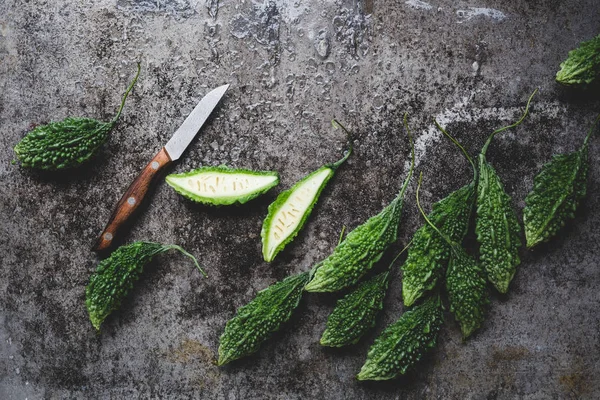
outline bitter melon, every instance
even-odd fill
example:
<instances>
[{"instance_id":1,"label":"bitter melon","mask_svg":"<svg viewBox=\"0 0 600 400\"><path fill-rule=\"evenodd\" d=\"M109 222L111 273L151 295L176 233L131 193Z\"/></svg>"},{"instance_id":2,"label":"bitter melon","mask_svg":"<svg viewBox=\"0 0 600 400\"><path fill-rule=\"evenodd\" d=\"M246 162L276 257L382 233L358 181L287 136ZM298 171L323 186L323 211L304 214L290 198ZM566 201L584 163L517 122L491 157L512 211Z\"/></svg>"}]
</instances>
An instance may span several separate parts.
<instances>
[{"instance_id":1,"label":"bitter melon","mask_svg":"<svg viewBox=\"0 0 600 400\"><path fill-rule=\"evenodd\" d=\"M255 171L244 169L233 169L226 166L204 167L184 173L168 175L164 180L179 193L190 200L210 205L230 205L235 203L243 204L265 193L279 183L279 173L272 171Z\"/></svg>"},{"instance_id":2,"label":"bitter melon","mask_svg":"<svg viewBox=\"0 0 600 400\"><path fill-rule=\"evenodd\" d=\"M428 351L436 345L437 336L443 322L442 306L438 295L432 295L422 303L405 312L397 322L387 327L375 341L369 350L365 363L357 376L357 380L389 380L407 372Z\"/></svg>"},{"instance_id":3,"label":"bitter melon","mask_svg":"<svg viewBox=\"0 0 600 400\"><path fill-rule=\"evenodd\" d=\"M282 281L278 282L259 292L252 301L239 309L234 317L228 321L221 336L218 351L218 365L223 365L257 351L262 343L285 322L291 317L292 313L297 307L303 294L303 288L310 278L310 271L287 277Z\"/></svg>"},{"instance_id":4,"label":"bitter melon","mask_svg":"<svg viewBox=\"0 0 600 400\"><path fill-rule=\"evenodd\" d=\"M200 271L205 274L194 257L178 245L165 245L158 243L140 241L117 248L110 256L99 263L86 288L86 305L92 325L99 331L101 324L111 312L119 308L121 302L132 288L135 281L139 279L145 265L156 255L174 248L192 259Z\"/></svg>"},{"instance_id":5,"label":"bitter melon","mask_svg":"<svg viewBox=\"0 0 600 400\"><path fill-rule=\"evenodd\" d=\"M573 218L580 201L585 197L587 189L588 153L588 141L600 118L599 115L588 133L581 148L573 153L555 155L551 161L544 166L540 172L534 179L534 186L531 192L525 198L526 205L523 211L523 218L527 247L530 248L553 237L566 223L569 219Z\"/></svg>"},{"instance_id":6,"label":"bitter melon","mask_svg":"<svg viewBox=\"0 0 600 400\"><path fill-rule=\"evenodd\" d=\"M268 214L263 223L261 232L262 242L262 252L265 261L271 262L280 251L295 238L304 225L325 186L333 176L338 167L344 163L352 153L352 145L350 140L350 146L344 157L334 163L325 165L306 176L296 183L289 189L280 193L276 200L268 208ZM334 121L334 126L341 126L340 124Z\"/></svg>"},{"instance_id":7,"label":"bitter melon","mask_svg":"<svg viewBox=\"0 0 600 400\"><path fill-rule=\"evenodd\" d=\"M76 167L90 159L107 139L110 132L117 122L120 116L129 93L138 79L140 68L139 63L136 76L125 92L117 114L110 122L104 122L89 118L70 117L60 121L38 126L31 131L15 146L14 150L17 158L23 167L47 170L55 170Z\"/></svg>"}]
</instances>

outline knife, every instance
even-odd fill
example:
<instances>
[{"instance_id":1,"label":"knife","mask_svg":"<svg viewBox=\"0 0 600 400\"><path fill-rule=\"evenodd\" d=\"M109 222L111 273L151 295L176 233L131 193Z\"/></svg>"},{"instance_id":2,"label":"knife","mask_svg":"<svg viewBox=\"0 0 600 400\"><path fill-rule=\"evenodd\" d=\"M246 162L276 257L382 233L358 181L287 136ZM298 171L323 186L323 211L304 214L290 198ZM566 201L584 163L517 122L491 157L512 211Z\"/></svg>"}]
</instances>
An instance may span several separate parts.
<instances>
[{"instance_id":1,"label":"knife","mask_svg":"<svg viewBox=\"0 0 600 400\"><path fill-rule=\"evenodd\" d=\"M206 94L189 115L168 142L138 175L118 202L104 230L96 242L93 249L98 252L108 249L113 242L121 226L127 221L142 202L153 180L157 176L159 171L179 159L217 105L230 85L223 85Z\"/></svg>"}]
</instances>

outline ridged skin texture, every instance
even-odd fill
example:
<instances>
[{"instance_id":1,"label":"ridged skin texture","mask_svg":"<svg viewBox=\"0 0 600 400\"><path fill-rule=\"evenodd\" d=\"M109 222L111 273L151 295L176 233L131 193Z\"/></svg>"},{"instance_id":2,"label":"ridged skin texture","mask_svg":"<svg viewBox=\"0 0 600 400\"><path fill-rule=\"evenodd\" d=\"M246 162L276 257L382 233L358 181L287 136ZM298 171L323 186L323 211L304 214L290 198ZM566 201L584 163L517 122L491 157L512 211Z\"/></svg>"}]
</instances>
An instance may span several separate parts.
<instances>
[{"instance_id":1,"label":"ridged skin texture","mask_svg":"<svg viewBox=\"0 0 600 400\"><path fill-rule=\"evenodd\" d=\"M540 172L534 179L534 185L532 190L525 198L526 205L523 211L523 218L527 247L530 248L553 237L565 224L570 219L574 218L574 214L580 202L586 195L588 166L587 159L587 145L584 145L580 150L572 153L555 155L549 163L545 164Z\"/></svg>"},{"instance_id":2,"label":"ridged skin texture","mask_svg":"<svg viewBox=\"0 0 600 400\"><path fill-rule=\"evenodd\" d=\"M445 266L450 256L450 246L429 224L425 224L413 234L412 244L408 251L407 259L401 268L403 272L402 285L402 293L405 306L410 306L426 292L434 288L439 278L443 275ZM461 243L467 231L475 199L475 183L471 182L434 204L432 211L427 218L454 242Z\"/></svg>"},{"instance_id":3,"label":"ridged skin texture","mask_svg":"<svg viewBox=\"0 0 600 400\"><path fill-rule=\"evenodd\" d=\"M403 203L403 192L378 214L372 217L349 233L345 239L336 247L331 255L324 260L305 289L310 292L334 292L353 285L357 283L372 267L382 256L385 251L397 238Z\"/></svg>"},{"instance_id":4,"label":"ridged skin texture","mask_svg":"<svg viewBox=\"0 0 600 400\"><path fill-rule=\"evenodd\" d=\"M476 229L477 239L480 245L480 262L487 274L488 279L500 293L506 293L520 261L518 250L521 245L519 236L520 228L517 218L511 204L511 199L505 191L501 182L494 169L486 160L484 155L479 154L479 179L477 191L477 208Z\"/></svg>"},{"instance_id":5,"label":"ridged skin texture","mask_svg":"<svg viewBox=\"0 0 600 400\"><path fill-rule=\"evenodd\" d=\"M291 317L293 311L298 305L303 293L303 289L310 277L309 272L291 276L259 292L251 302L239 309L234 317L227 322L225 329L220 338L220 343L218 351L218 365L223 365L240 358L251 354L257 351L262 343L285 322Z\"/></svg>"},{"instance_id":6,"label":"ridged skin texture","mask_svg":"<svg viewBox=\"0 0 600 400\"><path fill-rule=\"evenodd\" d=\"M362 336L375 326L376 318L378 314L383 307L383 301L387 292L389 272L383 272L361 283L351 292L338 301L334 309L327 320L326 330L324 331L320 341L321 345L333 347L340 347L353 344L359 341Z\"/></svg>"},{"instance_id":7,"label":"ridged skin texture","mask_svg":"<svg viewBox=\"0 0 600 400\"><path fill-rule=\"evenodd\" d=\"M369 350L366 361L357 377L358 380L385 380L392 379L407 372L425 353L436 345L437 336L443 322L443 316L439 296L431 296L421 304L404 313L397 322L387 327L375 341Z\"/></svg>"},{"instance_id":8,"label":"ridged skin texture","mask_svg":"<svg viewBox=\"0 0 600 400\"><path fill-rule=\"evenodd\" d=\"M118 309L123 299L133 287L134 282L138 280L143 270L144 265L151 261L154 256L170 249L171 247L149 242L135 242L135 243L119 247L110 256L99 263L86 288L86 304L90 319L94 327L99 330L101 324L112 311Z\"/></svg>"},{"instance_id":9,"label":"ridged skin texture","mask_svg":"<svg viewBox=\"0 0 600 400\"><path fill-rule=\"evenodd\" d=\"M474 259L465 252L463 248L454 244L447 271L446 284L450 306L450 310L454 315L456 320L459 322L464 339L471 335L474 331L480 327L485 318L485 307L489 302L486 291L486 281L481 268Z\"/></svg>"},{"instance_id":10,"label":"ridged skin texture","mask_svg":"<svg viewBox=\"0 0 600 400\"><path fill-rule=\"evenodd\" d=\"M600 34L591 40L582 42L578 48L570 51L566 60L560 64L560 69L557 73L556 77L556 81L565 85L586 86L598 80L600 76Z\"/></svg>"},{"instance_id":11,"label":"ridged skin texture","mask_svg":"<svg viewBox=\"0 0 600 400\"><path fill-rule=\"evenodd\" d=\"M91 158L102 144L107 140L109 132L114 127L114 122L105 123L89 118L67 118L60 121L38 126L30 132L15 146L14 150L23 167L33 168L45 170L53 170L69 168L78 166Z\"/></svg>"},{"instance_id":12,"label":"ridged skin texture","mask_svg":"<svg viewBox=\"0 0 600 400\"><path fill-rule=\"evenodd\" d=\"M265 193L275 186L279 183L279 174L274 171L255 171L244 169L235 169L224 166L219 166L215 167L203 167L184 173L168 175L165 179L167 183L178 193L190 200L208 205L214 205L218 206L222 205L243 204ZM227 197L220 196L218 197L200 196L184 187L176 183L173 179L180 178L196 178L204 174L209 174L216 172L236 176L272 176L277 178L273 182L266 186L260 187L251 193L244 195L237 195L232 192L232 195Z\"/></svg>"}]
</instances>

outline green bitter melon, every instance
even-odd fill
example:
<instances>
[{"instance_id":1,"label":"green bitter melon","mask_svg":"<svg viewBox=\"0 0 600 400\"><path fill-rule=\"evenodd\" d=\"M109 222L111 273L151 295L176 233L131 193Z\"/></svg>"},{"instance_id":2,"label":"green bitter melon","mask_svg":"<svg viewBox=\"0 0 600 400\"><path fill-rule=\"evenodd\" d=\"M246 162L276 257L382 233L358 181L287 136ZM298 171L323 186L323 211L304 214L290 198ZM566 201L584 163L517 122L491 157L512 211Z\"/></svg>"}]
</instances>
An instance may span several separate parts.
<instances>
[{"instance_id":1,"label":"green bitter melon","mask_svg":"<svg viewBox=\"0 0 600 400\"><path fill-rule=\"evenodd\" d=\"M104 122L89 118L71 117L44 125L38 126L28 133L14 148L16 156L23 167L47 170L55 170L76 167L89 160L106 141L110 132L118 121L127 98L138 78L140 70L139 65L134 79L126 90L116 116L110 122Z\"/></svg>"},{"instance_id":2,"label":"green bitter melon","mask_svg":"<svg viewBox=\"0 0 600 400\"><path fill-rule=\"evenodd\" d=\"M259 292L253 300L239 309L234 317L228 321L221 336L218 351L218 365L223 365L240 358L251 354L257 351L262 343L269 338L272 333L279 330L280 326L290 318L293 312L297 307L303 294L303 288L310 278L310 271L290 276L280 281Z\"/></svg>"},{"instance_id":3,"label":"green bitter melon","mask_svg":"<svg viewBox=\"0 0 600 400\"><path fill-rule=\"evenodd\" d=\"M523 218L527 247L531 248L539 243L547 241L555 235L560 228L564 226L569 219L573 218L580 201L585 197L587 188L588 154L588 141L595 127L600 119L599 115L588 133L581 148L573 153L555 155L551 161L544 165L541 171L534 179L534 186L531 192L525 198L526 205L523 211Z\"/></svg>"},{"instance_id":4,"label":"green bitter melon","mask_svg":"<svg viewBox=\"0 0 600 400\"><path fill-rule=\"evenodd\" d=\"M496 134L520 124L528 113L530 103L537 90L529 97L525 111L521 118L514 124L498 129L491 134L484 145L478 158L479 162L478 168L479 172L476 206L477 213L476 222L476 229L477 239L480 245L480 262L486 271L488 279L500 293L506 293L510 283L516 271L516 267L520 262L518 251L521 244L520 235L520 226L511 204L511 198L506 192L501 181L496 172L486 158L486 152L489 145Z\"/></svg>"},{"instance_id":5,"label":"green bitter melon","mask_svg":"<svg viewBox=\"0 0 600 400\"><path fill-rule=\"evenodd\" d=\"M446 277L446 283L451 311L460 325L464 340L476 330L484 320L485 306L489 303L486 291L486 281L482 269L472 257L468 255L462 246L453 240L446 234L440 231L425 214L420 204L419 197L422 176L420 176L416 194L417 206L429 226L450 246L451 252Z\"/></svg>"},{"instance_id":6,"label":"green bitter melon","mask_svg":"<svg viewBox=\"0 0 600 400\"><path fill-rule=\"evenodd\" d=\"M387 327L375 341L369 350L365 363L357 376L357 380L389 380L406 373L428 351L436 345L437 336L443 322L441 302L438 295L432 295L421 304L415 306L403 314L397 322Z\"/></svg>"},{"instance_id":7,"label":"green bitter melon","mask_svg":"<svg viewBox=\"0 0 600 400\"><path fill-rule=\"evenodd\" d=\"M144 267L154 256L172 249L179 251L192 259L200 271L205 274L194 257L178 245L165 245L158 243L140 241L119 247L107 258L101 261L92 275L86 288L86 305L92 325L99 331L101 324L111 312L119 308L122 301L133 287L134 282L139 279Z\"/></svg>"},{"instance_id":8,"label":"green bitter melon","mask_svg":"<svg viewBox=\"0 0 600 400\"><path fill-rule=\"evenodd\" d=\"M407 258L401 268L403 272L402 285L402 295L405 306L410 306L426 292L433 289L444 272L444 268L450 256L451 247L427 222L415 232ZM449 237L452 242L461 243L467 232L471 214L475 200L475 191L477 179L477 170L473 161L465 149L436 122L434 121L437 127L454 143L459 147L473 168L473 180L468 184L453 192L443 199L434 204L428 217L430 221Z\"/></svg>"}]
</instances>

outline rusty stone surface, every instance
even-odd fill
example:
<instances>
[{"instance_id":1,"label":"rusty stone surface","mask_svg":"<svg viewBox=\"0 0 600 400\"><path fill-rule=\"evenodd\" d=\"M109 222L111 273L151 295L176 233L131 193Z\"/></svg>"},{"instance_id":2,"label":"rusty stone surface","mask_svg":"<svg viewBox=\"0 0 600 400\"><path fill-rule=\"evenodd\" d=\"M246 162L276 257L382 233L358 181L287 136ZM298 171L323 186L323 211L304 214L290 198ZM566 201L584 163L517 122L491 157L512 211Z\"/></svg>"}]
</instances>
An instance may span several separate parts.
<instances>
[{"instance_id":1,"label":"rusty stone surface","mask_svg":"<svg viewBox=\"0 0 600 400\"><path fill-rule=\"evenodd\" d=\"M532 251L521 250L522 263L506 297L494 293L484 327L464 344L449 312L437 347L406 376L390 382L359 383L354 379L376 334L401 315L401 275L396 271L377 328L357 345L339 351L321 348L318 341L337 295L306 295L291 321L254 355L219 369L214 363L219 337L227 320L260 290L290 274L307 270L333 250L343 225L353 228L377 212L395 196L408 169L409 146L400 120L406 111L416 140L417 171L424 171L423 204L426 208L470 180L471 170L461 155L432 125L435 118L476 154L491 131L518 118L530 93L539 88L530 115L522 125L497 137L487 153L513 199L519 218L535 174L553 154L577 149L600 107L597 98L558 87L553 76L570 48L600 33L600 17L596 0L563 1L487 0L330 1L106 0L92 2L3 0L0 4L0 283L0 399L114 398L301 399L600 399L600 298L598 294L600 241L600 143L591 139L588 195L573 220L553 241ZM183 172L206 164L280 171L282 184L265 196L241 207L209 208L186 201L162 181L122 241L148 240L179 244L200 258L210 276L205 280L185 257L172 252L153 261L119 311L111 314L98 335L89 322L84 304L85 286L99 259L90 249L124 190L207 91L226 82L232 85L219 108L171 172ZM75 115L109 120L114 114L139 60L143 69L120 122L96 158L79 169L58 173L37 173L12 164L14 146L32 126ZM345 135L330 126L335 117L353 132L354 154L330 183L301 234L270 265L261 260L260 228L268 206L278 193L323 164L338 159L345 148ZM409 186L399 239L377 267L382 269L422 223L414 200L416 180Z\"/></svg>"}]
</instances>

